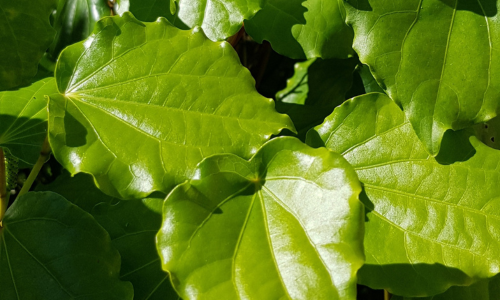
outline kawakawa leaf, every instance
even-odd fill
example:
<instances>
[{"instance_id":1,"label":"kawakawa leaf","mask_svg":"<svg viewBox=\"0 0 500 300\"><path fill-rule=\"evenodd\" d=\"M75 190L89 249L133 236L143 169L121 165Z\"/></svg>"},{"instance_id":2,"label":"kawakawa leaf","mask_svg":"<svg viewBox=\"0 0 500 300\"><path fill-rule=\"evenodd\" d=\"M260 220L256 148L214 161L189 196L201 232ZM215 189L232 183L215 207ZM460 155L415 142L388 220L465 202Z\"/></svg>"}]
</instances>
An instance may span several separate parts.
<instances>
[{"instance_id":1,"label":"kawakawa leaf","mask_svg":"<svg viewBox=\"0 0 500 300\"><path fill-rule=\"evenodd\" d=\"M56 0L0 0L0 90L5 90L28 84L30 79L34 77L37 72L38 63L53 40L55 32L48 19L56 5Z\"/></svg>"},{"instance_id":2,"label":"kawakawa leaf","mask_svg":"<svg viewBox=\"0 0 500 300\"><path fill-rule=\"evenodd\" d=\"M53 59L56 60L60 52L67 46L80 41L86 38L92 33L95 23L101 18L110 15L111 10L106 1L102 0L60 0L58 4L56 16L54 23L54 27L56 30L56 35L54 41L50 47L49 51Z\"/></svg>"},{"instance_id":3,"label":"kawakawa leaf","mask_svg":"<svg viewBox=\"0 0 500 300\"><path fill-rule=\"evenodd\" d=\"M364 187L363 202L368 209L365 236L366 263L358 274L360 283L376 289L387 289L392 293L405 296L429 296L443 292L452 285L468 285L479 279L490 278L500 272L500 163L500 152L486 146L472 137L471 142L477 152L470 160L449 165L442 165L429 155L423 143L419 140L405 115L393 101L383 94L374 93L355 98L338 107L324 123L308 133L308 143L317 146L325 145L329 149L341 154L353 165Z\"/></svg>"},{"instance_id":4,"label":"kawakawa leaf","mask_svg":"<svg viewBox=\"0 0 500 300\"><path fill-rule=\"evenodd\" d=\"M356 272L363 263L363 234L364 210L357 197L361 189L357 177L349 164L339 155L324 149L312 149L293 137L281 137L273 140L264 145L250 161L228 154L209 157L200 164L192 180L176 187L167 198L163 207L163 225L157 237L157 244L164 267L171 275L174 286L181 296L188 299L356 299Z\"/></svg>"},{"instance_id":5,"label":"kawakawa leaf","mask_svg":"<svg viewBox=\"0 0 500 300\"><path fill-rule=\"evenodd\" d=\"M189 29L189 27L181 21L178 17L176 13L176 7L175 0L123 0L114 4L115 10L120 15L129 10L138 20L148 22L156 21L155 20L160 17L164 17L172 24L181 29Z\"/></svg>"},{"instance_id":6,"label":"kawakawa leaf","mask_svg":"<svg viewBox=\"0 0 500 300\"><path fill-rule=\"evenodd\" d=\"M120 300L133 299L133 289L130 283L120 281L118 277L120 269L120 254L112 247L109 235L90 215L57 194L49 192L37 193L33 192L27 194L16 200L8 210L3 221L3 227L0 227L0 287L2 299L56 300L79 299L87 300L112 299Z\"/></svg>"},{"instance_id":7,"label":"kawakawa leaf","mask_svg":"<svg viewBox=\"0 0 500 300\"><path fill-rule=\"evenodd\" d=\"M27 87L17 90L0 92L0 147L8 148L13 155L28 164L34 164L39 156L42 145L47 134L47 101L44 96L57 92L57 89L54 78L45 78Z\"/></svg>"},{"instance_id":8,"label":"kawakawa leaf","mask_svg":"<svg viewBox=\"0 0 500 300\"><path fill-rule=\"evenodd\" d=\"M134 299L148 299L153 300L158 299L177 300L176 294L170 283L168 274L162 270L160 258L156 250L155 236L161 226L161 207L164 199L149 198L136 201L121 201L106 195L96 188L91 176L84 174L78 174L71 178L69 173L65 172L49 185L37 185L36 190L48 190L56 192L86 211L92 214L98 223L109 233L113 246L120 252L121 260L120 279L132 282L134 289Z\"/></svg>"},{"instance_id":9,"label":"kawakawa leaf","mask_svg":"<svg viewBox=\"0 0 500 300\"><path fill-rule=\"evenodd\" d=\"M107 17L98 22L93 33L86 41L70 46L62 52L56 68L56 78L60 94L51 96L49 107L49 139L55 156L72 174L82 172L92 174L100 188L110 195L127 199L144 197L154 191L168 192L176 185L186 180L200 161L207 156L218 153L233 153L242 157L249 157L273 134L278 134L283 127L293 130L293 125L287 116L278 114L274 109L274 102L256 93L253 80L248 70L242 67L236 54L229 44L212 42L197 30L183 31L172 26L164 18L152 23L140 23L128 12L121 17Z\"/></svg>"},{"instance_id":10,"label":"kawakawa leaf","mask_svg":"<svg viewBox=\"0 0 500 300\"><path fill-rule=\"evenodd\" d=\"M433 156L438 154L443 134L449 129L457 130L465 128L473 124L486 121L496 116L499 109L500 83L500 54L496 49L496 44L500 43L500 32L497 0L466 1L420 0L348 0L346 5L347 21L355 31L354 47L362 62L369 65L379 83L397 103L401 105L419 137Z\"/></svg>"}]
</instances>

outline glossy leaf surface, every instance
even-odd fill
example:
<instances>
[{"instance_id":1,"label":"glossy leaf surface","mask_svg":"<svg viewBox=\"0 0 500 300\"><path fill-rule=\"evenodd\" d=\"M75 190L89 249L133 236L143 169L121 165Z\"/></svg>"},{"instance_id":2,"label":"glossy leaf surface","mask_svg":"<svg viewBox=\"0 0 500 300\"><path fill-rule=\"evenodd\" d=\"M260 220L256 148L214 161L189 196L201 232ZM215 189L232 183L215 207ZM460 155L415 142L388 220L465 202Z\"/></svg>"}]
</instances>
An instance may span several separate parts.
<instances>
[{"instance_id":1,"label":"glossy leaf surface","mask_svg":"<svg viewBox=\"0 0 500 300\"><path fill-rule=\"evenodd\" d=\"M304 24L293 25L292 34L301 46L307 58L319 57L324 59L333 58L343 59L351 56L355 53L352 48L353 38L353 30L345 24L345 10L343 0L307 0L302 4L308 9L304 16L307 22Z\"/></svg>"},{"instance_id":2,"label":"glossy leaf surface","mask_svg":"<svg viewBox=\"0 0 500 300\"><path fill-rule=\"evenodd\" d=\"M233 153L243 157L249 157L273 134L279 133L282 128L294 129L289 117L276 113L273 101L260 96L255 90L254 81L247 69L242 67L236 54L229 44L211 42L200 31L181 31L161 19L154 23L141 23L126 12L122 17L106 18L98 22L95 31L86 41L66 48L61 55L56 71L56 77L60 94L52 96L49 105L49 138L55 157L72 173L83 172L92 174L102 190L111 195L127 199L144 197L154 191L168 192L177 184L186 180L199 162L205 157L217 153Z\"/></svg>"},{"instance_id":3,"label":"glossy leaf surface","mask_svg":"<svg viewBox=\"0 0 500 300\"><path fill-rule=\"evenodd\" d=\"M110 15L111 11L106 1L102 0L60 0L58 4L57 12L54 24L56 32L55 38L49 50L54 60L56 60L60 52L67 46L85 39L92 33L95 23L101 18Z\"/></svg>"},{"instance_id":4,"label":"glossy leaf surface","mask_svg":"<svg viewBox=\"0 0 500 300\"><path fill-rule=\"evenodd\" d=\"M341 154L353 165L364 187L363 202L368 209L365 236L366 263L358 274L360 283L376 289L387 289L392 293L405 296L428 296L444 292L451 285L468 285L479 279L489 278L500 272L500 187L497 183L500 179L500 152L482 144L474 138L470 140L477 152L470 160L449 165L440 165L429 155L404 114L394 102L385 95L373 93L350 100L338 108L319 126L309 132L308 143L318 146L325 145L329 149Z\"/></svg>"},{"instance_id":5,"label":"glossy leaf surface","mask_svg":"<svg viewBox=\"0 0 500 300\"><path fill-rule=\"evenodd\" d=\"M111 241L108 234L90 215L69 202L61 196L54 193L45 192L43 193L29 193L21 197L7 210L0 233L0 287L2 299L28 299L32 300L59 299L86 299L90 300L107 299L114 299L118 300L133 299L132 284L118 280L120 268L120 255L111 245Z\"/></svg>"},{"instance_id":6,"label":"glossy leaf surface","mask_svg":"<svg viewBox=\"0 0 500 300\"><path fill-rule=\"evenodd\" d=\"M313 149L290 137L276 138L264 145L249 162L231 154L213 156L204 160L199 166L193 179L175 188L167 198L163 208L163 226L157 237L157 243L163 263L163 268L170 272L174 285L181 296L188 299L355 299L356 287L356 272L363 263L363 208L357 197L361 188L353 170L341 156L325 149Z\"/></svg>"},{"instance_id":7,"label":"glossy leaf surface","mask_svg":"<svg viewBox=\"0 0 500 300\"><path fill-rule=\"evenodd\" d=\"M55 7L56 0L32 0L28 1L24 0L15 1L9 0L0 0L0 91L17 87L23 85L28 84L30 79L34 77L37 72L38 63L46 50L50 45L54 37L55 32L49 22L49 17Z\"/></svg>"},{"instance_id":8,"label":"glossy leaf surface","mask_svg":"<svg viewBox=\"0 0 500 300\"><path fill-rule=\"evenodd\" d=\"M53 191L62 195L70 201L92 214L96 220L110 235L113 246L120 252L121 262L120 279L126 281L130 281L134 288L134 299L148 299L152 300L159 299L174 300L178 298L170 283L168 275L162 269L159 256L156 249L155 236L161 226L161 207L164 200L152 198L135 201L121 201L106 195L97 189L90 176L82 173L71 178L66 171L52 183L45 186L39 185L36 189Z\"/></svg>"},{"instance_id":9,"label":"glossy leaf surface","mask_svg":"<svg viewBox=\"0 0 500 300\"><path fill-rule=\"evenodd\" d=\"M479 122L483 122L495 117L499 108L500 84L500 55L496 45L500 43L500 20L498 16L498 4L496 0L463 1L421 0L399 0L395 1L377 0L349 0L346 5L349 24L354 28L356 38L353 44L362 62L369 65L379 83L397 103L401 105L419 137L424 143L431 154L436 155L439 151L443 135L447 129L458 130Z\"/></svg>"},{"instance_id":10,"label":"glossy leaf surface","mask_svg":"<svg viewBox=\"0 0 500 300\"><path fill-rule=\"evenodd\" d=\"M47 100L44 96L57 92L57 87L53 78L45 78L27 87L17 90L0 92L0 146L9 149L12 154L24 162L30 164L34 164L39 156L42 145L47 133Z\"/></svg>"}]
</instances>

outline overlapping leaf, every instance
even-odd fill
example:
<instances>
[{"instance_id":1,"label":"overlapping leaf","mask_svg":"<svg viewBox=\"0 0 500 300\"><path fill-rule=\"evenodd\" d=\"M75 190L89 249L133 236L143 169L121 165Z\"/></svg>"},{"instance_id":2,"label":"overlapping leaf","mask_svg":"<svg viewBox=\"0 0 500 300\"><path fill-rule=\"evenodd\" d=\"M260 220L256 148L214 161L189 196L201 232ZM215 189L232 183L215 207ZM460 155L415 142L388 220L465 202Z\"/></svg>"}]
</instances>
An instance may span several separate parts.
<instances>
[{"instance_id":1,"label":"overlapping leaf","mask_svg":"<svg viewBox=\"0 0 500 300\"><path fill-rule=\"evenodd\" d=\"M395 294L406 296L427 296L444 292L451 285L468 285L479 279L489 278L500 272L500 175L500 152L484 145L475 139L471 140L476 151L475 155L467 161L448 165L440 165L428 153L398 106L384 94L369 94L349 101L338 108L324 123L308 133L308 143L316 145L325 145L329 149L341 154L352 164L364 186L365 195L362 199L368 209L365 239L366 264L359 272L360 283L378 289L385 288Z\"/></svg>"},{"instance_id":2,"label":"overlapping leaf","mask_svg":"<svg viewBox=\"0 0 500 300\"><path fill-rule=\"evenodd\" d=\"M120 201L104 194L96 188L90 176L81 173L71 178L66 171L52 183L45 186L38 185L37 190L47 190L57 192L81 208L92 214L97 221L110 234L112 244L120 252L121 262L120 279L133 283L134 291L134 299L161 299L174 300L178 298L170 283L168 275L162 269L159 256L156 250L155 237L161 225L161 206L164 200L152 198L135 201Z\"/></svg>"},{"instance_id":3,"label":"overlapping leaf","mask_svg":"<svg viewBox=\"0 0 500 300\"><path fill-rule=\"evenodd\" d=\"M449 129L458 130L479 122L483 122L495 117L499 108L500 86L500 55L496 46L500 41L500 32L497 0L466 1L458 0L451 1L433 0L399 0L395 1L377 0L350 0L346 6L349 24L354 27L355 35L354 47L358 53L362 62L368 64L381 85L395 101L401 105L419 137L424 143L431 154L438 155L443 134Z\"/></svg>"},{"instance_id":4,"label":"overlapping leaf","mask_svg":"<svg viewBox=\"0 0 500 300\"><path fill-rule=\"evenodd\" d=\"M497 117L483 124L478 124L475 128L476 134L481 141L487 145L491 147L496 149L500 149L500 117Z\"/></svg>"},{"instance_id":5,"label":"overlapping leaf","mask_svg":"<svg viewBox=\"0 0 500 300\"><path fill-rule=\"evenodd\" d=\"M45 78L27 87L17 90L0 92L0 146L9 149L12 154L26 163L30 164L34 164L39 156L42 145L47 133L47 101L44 96L57 92L57 87L53 78Z\"/></svg>"},{"instance_id":6,"label":"overlapping leaf","mask_svg":"<svg viewBox=\"0 0 500 300\"><path fill-rule=\"evenodd\" d=\"M157 243L165 270L170 272L175 287L184 299L355 299L356 287L356 272L363 262L363 208L357 197L361 188L354 172L347 162L338 155L325 149L312 149L293 137L275 139L264 145L249 162L231 154L213 156L204 160L199 166L193 179L175 188L167 198L163 210L163 226L157 237Z\"/></svg>"},{"instance_id":7,"label":"overlapping leaf","mask_svg":"<svg viewBox=\"0 0 500 300\"><path fill-rule=\"evenodd\" d=\"M118 280L120 268L120 255L111 245L111 240L105 230L88 214L55 193L46 192L44 193L29 193L21 197L8 209L0 229L0 287L2 299L39 300L52 299L56 300L77 299L95 300L102 299L114 299L118 300L133 299L132 284Z\"/></svg>"},{"instance_id":8,"label":"overlapping leaf","mask_svg":"<svg viewBox=\"0 0 500 300\"><path fill-rule=\"evenodd\" d=\"M189 27L180 20L176 12L176 0L122 0L114 4L115 10L118 14L122 14L127 11L130 11L138 20L148 22L156 21L155 20L160 17L164 17L172 24L181 29L189 29Z\"/></svg>"},{"instance_id":9,"label":"overlapping leaf","mask_svg":"<svg viewBox=\"0 0 500 300\"><path fill-rule=\"evenodd\" d=\"M127 199L144 197L156 190L167 193L177 184L188 178L198 162L207 156L217 153L233 153L243 157L249 157L273 134L277 134L283 128L294 130L289 117L276 113L273 101L260 96L255 90L254 81L248 71L242 67L236 54L229 44L211 42L200 31L181 31L161 19L154 23L141 23L126 12L122 17L105 18L97 23L94 33L84 42L68 47L61 55L56 71L57 84L61 94L52 96L49 105L49 138L55 156L71 173L84 172L92 174L102 190L111 195Z\"/></svg>"},{"instance_id":10,"label":"overlapping leaf","mask_svg":"<svg viewBox=\"0 0 500 300\"><path fill-rule=\"evenodd\" d=\"M101 17L109 16L111 11L106 1L100 0L60 0L58 5L56 17L54 22L54 26L56 33L54 41L49 50L54 60L55 60L61 51L67 46L80 41L86 38L92 33L95 24Z\"/></svg>"},{"instance_id":11,"label":"overlapping leaf","mask_svg":"<svg viewBox=\"0 0 500 300\"><path fill-rule=\"evenodd\" d=\"M38 64L43 54L50 45L54 37L55 32L51 26L49 21L49 17L55 7L56 0L21 0L17 1L7 0L0 0L0 91L17 87L28 83L31 78L35 76Z\"/></svg>"}]
</instances>

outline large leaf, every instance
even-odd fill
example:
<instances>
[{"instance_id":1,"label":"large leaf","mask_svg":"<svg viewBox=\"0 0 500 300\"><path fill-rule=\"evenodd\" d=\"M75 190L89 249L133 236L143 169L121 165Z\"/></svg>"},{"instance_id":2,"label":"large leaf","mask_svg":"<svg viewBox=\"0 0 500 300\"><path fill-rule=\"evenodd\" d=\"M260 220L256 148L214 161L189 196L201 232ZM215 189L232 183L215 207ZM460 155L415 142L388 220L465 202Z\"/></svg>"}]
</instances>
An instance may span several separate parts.
<instances>
[{"instance_id":1,"label":"large leaf","mask_svg":"<svg viewBox=\"0 0 500 300\"><path fill-rule=\"evenodd\" d=\"M9 149L12 154L26 163L30 164L34 164L39 156L42 145L47 134L47 101L44 96L57 92L57 87L53 78L45 78L27 87L17 90L0 92L0 146Z\"/></svg>"},{"instance_id":2,"label":"large leaf","mask_svg":"<svg viewBox=\"0 0 500 300\"><path fill-rule=\"evenodd\" d=\"M193 179L175 188L166 200L163 209L163 226L157 237L157 243L165 270L170 272L174 285L181 296L188 299L355 299L356 289L356 272L363 263L363 208L357 197L361 189L354 172L347 162L338 155L325 149L312 149L294 138L285 137L275 139L264 145L249 162L231 154L213 156L204 160L199 166Z\"/></svg>"},{"instance_id":3,"label":"large leaf","mask_svg":"<svg viewBox=\"0 0 500 300\"><path fill-rule=\"evenodd\" d=\"M161 19L154 23L141 23L126 12L122 17L105 18L98 22L94 33L84 42L68 47L62 52L56 70L56 77L60 94L52 96L49 105L49 138L55 156L71 173L84 172L92 174L102 190L111 195L127 199L144 197L156 190L167 193L177 184L186 180L199 162L205 157L217 153L233 153L243 157L249 157L273 134L277 134L283 128L294 129L289 117L276 113L272 100L262 97L255 91L254 82L248 70L242 67L236 54L229 44L211 42L200 31L181 31Z\"/></svg>"},{"instance_id":4,"label":"large leaf","mask_svg":"<svg viewBox=\"0 0 500 300\"><path fill-rule=\"evenodd\" d=\"M376 289L387 289L395 294L406 296L428 296L444 292L451 285L468 285L479 279L488 278L500 272L500 171L500 152L484 145L475 139L471 139L476 153L470 160L449 165L442 165L429 155L404 114L394 102L383 94L369 94L349 101L338 108L319 126L309 132L308 143L318 146L326 145L328 149L341 154L352 164L364 186L364 196L362 200L368 209L365 237L366 264L359 272L360 283Z\"/></svg>"},{"instance_id":5,"label":"large leaf","mask_svg":"<svg viewBox=\"0 0 500 300\"><path fill-rule=\"evenodd\" d=\"M409 297L393 296L390 300L500 300L500 275L496 275L493 279L489 280L484 280L474 284L470 286L462 287L452 287L445 292L445 293L430 297L417 297Z\"/></svg>"},{"instance_id":6,"label":"large leaf","mask_svg":"<svg viewBox=\"0 0 500 300\"><path fill-rule=\"evenodd\" d=\"M120 267L120 255L111 245L111 240L105 230L87 213L55 193L46 192L44 193L29 193L21 197L8 209L0 229L0 287L2 299L56 300L77 299L97 300L102 299L114 299L121 300L133 298L133 289L130 283L121 282L118 278Z\"/></svg>"},{"instance_id":7,"label":"large leaf","mask_svg":"<svg viewBox=\"0 0 500 300\"><path fill-rule=\"evenodd\" d=\"M61 51L67 46L80 41L86 38L92 33L95 23L101 18L105 16L109 16L111 11L106 1L102 0L60 0L58 6L54 26L56 30L56 36L49 50L54 60L55 60Z\"/></svg>"},{"instance_id":8,"label":"large leaf","mask_svg":"<svg viewBox=\"0 0 500 300\"><path fill-rule=\"evenodd\" d=\"M497 0L481 0L475 1L453 0L349 0L347 7L348 23L354 28L355 36L354 47L358 53L362 62L369 65L379 83L397 103L401 105L419 137L424 143L431 154L435 155L439 152L442 136L449 129L458 130L469 126L474 123L486 121L496 116L499 107L500 83L500 54L495 48L500 41L500 31L497 4Z\"/></svg>"},{"instance_id":9,"label":"large leaf","mask_svg":"<svg viewBox=\"0 0 500 300\"><path fill-rule=\"evenodd\" d=\"M346 58L351 57L354 53L352 48L353 38L353 30L345 24L345 10L343 0L308 0L303 3L307 10L304 16L306 20L306 24L297 24L292 27L292 34L302 47L305 53L307 58L319 57L324 59L333 58Z\"/></svg>"},{"instance_id":10,"label":"large leaf","mask_svg":"<svg viewBox=\"0 0 500 300\"><path fill-rule=\"evenodd\" d=\"M36 75L38 63L44 53L51 43L55 32L49 22L49 17L52 12L56 2L55 0L18 0L14 1L10 0L0 0L0 90L10 89L18 86L27 84L31 78Z\"/></svg>"},{"instance_id":11,"label":"large leaf","mask_svg":"<svg viewBox=\"0 0 500 300\"><path fill-rule=\"evenodd\" d=\"M120 252L121 261L120 279L132 282L134 289L134 299L177 299L176 294L171 285L167 273L163 272L155 243L155 236L161 225L161 206L164 200L152 198L135 201L121 201L106 195L96 188L91 177L85 174L78 174L74 177L71 177L65 172L49 185L38 185L37 190L53 191L60 194L70 201L86 211L92 214L99 224L104 227L111 237L112 244Z\"/></svg>"}]
</instances>

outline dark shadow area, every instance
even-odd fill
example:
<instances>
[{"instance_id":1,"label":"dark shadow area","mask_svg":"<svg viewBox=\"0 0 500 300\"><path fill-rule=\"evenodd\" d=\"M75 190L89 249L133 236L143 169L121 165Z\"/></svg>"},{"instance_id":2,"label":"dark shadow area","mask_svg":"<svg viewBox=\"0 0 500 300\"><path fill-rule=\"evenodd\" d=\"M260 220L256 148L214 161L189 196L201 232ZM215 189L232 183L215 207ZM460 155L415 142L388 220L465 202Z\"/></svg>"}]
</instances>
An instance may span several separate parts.
<instances>
[{"instance_id":1,"label":"dark shadow area","mask_svg":"<svg viewBox=\"0 0 500 300\"><path fill-rule=\"evenodd\" d=\"M357 284L357 300L384 300L384 291L382 290L375 290L363 285L362 285Z\"/></svg>"},{"instance_id":2,"label":"dark shadow area","mask_svg":"<svg viewBox=\"0 0 500 300\"><path fill-rule=\"evenodd\" d=\"M64 119L65 134L66 144L69 147L77 147L84 146L86 143L87 130L85 128L75 117L68 112L66 112Z\"/></svg>"},{"instance_id":3,"label":"dark shadow area","mask_svg":"<svg viewBox=\"0 0 500 300\"><path fill-rule=\"evenodd\" d=\"M456 5L457 10L469 11L482 16L491 17L495 16L498 12L497 7L497 0L480 0L476 1L466 0L439 0L454 9Z\"/></svg>"},{"instance_id":4,"label":"dark shadow area","mask_svg":"<svg viewBox=\"0 0 500 300\"><path fill-rule=\"evenodd\" d=\"M439 163L445 165L449 165L458 162L466 161L472 157L476 152L468 138L474 134L471 130L463 130L457 131L449 130L445 132L441 145L441 148L439 154L435 158Z\"/></svg>"},{"instance_id":5,"label":"dark shadow area","mask_svg":"<svg viewBox=\"0 0 500 300\"><path fill-rule=\"evenodd\" d=\"M373 11L373 10L369 2L369 0L347 0L346 2L355 8L359 10L366 11Z\"/></svg>"}]
</instances>

